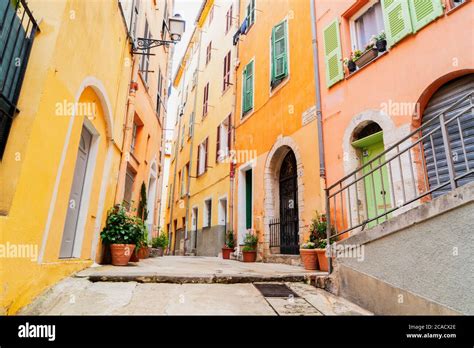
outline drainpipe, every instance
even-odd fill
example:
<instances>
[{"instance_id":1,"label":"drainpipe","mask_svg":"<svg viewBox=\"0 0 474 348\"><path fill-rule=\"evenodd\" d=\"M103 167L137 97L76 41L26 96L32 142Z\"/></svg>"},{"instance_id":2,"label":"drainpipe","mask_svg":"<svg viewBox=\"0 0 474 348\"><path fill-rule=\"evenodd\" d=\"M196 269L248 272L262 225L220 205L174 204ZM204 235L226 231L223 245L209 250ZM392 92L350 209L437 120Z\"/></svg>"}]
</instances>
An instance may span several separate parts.
<instances>
[{"instance_id":1,"label":"drainpipe","mask_svg":"<svg viewBox=\"0 0 474 348\"><path fill-rule=\"evenodd\" d=\"M197 59L196 74L196 83L194 95L193 105L193 109L194 119L190 120L193 124L193 131L190 143L189 158L189 167L187 175L186 192L186 201L185 224L185 235L184 252L186 255L186 242L188 238L189 215L191 194L190 191L190 184L192 176L191 176L193 160L193 152L195 135L196 131L195 126L197 117L197 113L196 111L198 90L199 74L201 54L202 33L201 28L197 27L199 38L198 55ZM196 216L196 226L198 220Z\"/></svg>"},{"instance_id":2,"label":"drainpipe","mask_svg":"<svg viewBox=\"0 0 474 348\"><path fill-rule=\"evenodd\" d=\"M123 136L121 152L122 152L120 165L119 168L119 176L117 182L117 187L115 193L115 204L121 204L123 200L124 188L128 159L127 155L131 145L132 133L135 110L135 105L137 86L136 82L138 77L138 68L137 57L133 55L132 63L131 81L129 85L129 91L127 103L127 113L125 118L125 122L123 126Z\"/></svg>"},{"instance_id":3,"label":"drainpipe","mask_svg":"<svg viewBox=\"0 0 474 348\"><path fill-rule=\"evenodd\" d=\"M171 197L170 208L170 223L169 221L170 229L168 232L168 241L169 239L168 248L169 253L171 249L171 244L173 244L173 252L175 252L176 234L177 231L174 231L174 244L173 241L173 236L171 232L174 228L173 217L173 212L175 203L174 198L174 192L176 188L177 171L179 152L180 137L181 131L182 108L178 115L178 132L175 145L174 168L173 178L173 182L172 187L169 188L173 190L170 193ZM179 107L181 108L182 99L181 97L181 102ZM183 84L184 86L184 79Z\"/></svg>"},{"instance_id":4,"label":"drainpipe","mask_svg":"<svg viewBox=\"0 0 474 348\"><path fill-rule=\"evenodd\" d=\"M313 56L313 63L314 75L315 87L316 109L318 129L318 144L319 150L320 172L320 177L324 179L325 187L326 185L326 173L324 151L323 133L322 122L321 99L320 85L319 64L317 41L316 13L315 8L315 0L309 0L311 9L312 36Z\"/></svg>"}]
</instances>

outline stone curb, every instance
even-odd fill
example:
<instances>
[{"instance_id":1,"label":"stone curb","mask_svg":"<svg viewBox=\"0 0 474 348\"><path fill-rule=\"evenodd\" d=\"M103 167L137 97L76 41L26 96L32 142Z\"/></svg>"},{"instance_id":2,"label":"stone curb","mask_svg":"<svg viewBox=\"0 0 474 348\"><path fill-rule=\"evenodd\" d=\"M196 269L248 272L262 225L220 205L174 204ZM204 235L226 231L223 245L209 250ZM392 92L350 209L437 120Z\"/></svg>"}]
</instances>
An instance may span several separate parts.
<instances>
[{"instance_id":1,"label":"stone curb","mask_svg":"<svg viewBox=\"0 0 474 348\"><path fill-rule=\"evenodd\" d=\"M306 274L298 275L290 274L274 276L238 275L233 275L217 274L206 276L184 276L162 275L120 275L104 274L102 275L91 275L85 278L92 282L127 282L150 283L162 283L185 284L210 284L214 283L225 284L248 283L263 282L299 282L314 283L316 278L322 276L315 274Z\"/></svg>"}]
</instances>

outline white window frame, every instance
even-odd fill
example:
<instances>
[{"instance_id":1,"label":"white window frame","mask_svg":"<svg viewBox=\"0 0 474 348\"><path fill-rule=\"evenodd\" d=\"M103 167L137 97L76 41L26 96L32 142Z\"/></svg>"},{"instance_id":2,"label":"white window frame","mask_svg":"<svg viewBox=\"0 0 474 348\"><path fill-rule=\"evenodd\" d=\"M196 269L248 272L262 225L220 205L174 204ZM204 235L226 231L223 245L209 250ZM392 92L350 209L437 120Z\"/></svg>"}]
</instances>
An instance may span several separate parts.
<instances>
[{"instance_id":1,"label":"white window frame","mask_svg":"<svg viewBox=\"0 0 474 348\"><path fill-rule=\"evenodd\" d=\"M380 0L368 0L370 1L366 4L350 17L349 22L350 31L351 47L351 51L353 52L358 49L362 51L363 51L363 48L356 48L357 42L356 28L355 21L358 19L374 5L381 2ZM384 25L384 30L386 33L385 23Z\"/></svg>"},{"instance_id":2,"label":"white window frame","mask_svg":"<svg viewBox=\"0 0 474 348\"><path fill-rule=\"evenodd\" d=\"M210 197L205 198L203 202L204 203L203 212L203 228L212 226L212 196L208 196ZM207 202L210 202L210 217L209 215L209 211L207 207Z\"/></svg>"}]
</instances>

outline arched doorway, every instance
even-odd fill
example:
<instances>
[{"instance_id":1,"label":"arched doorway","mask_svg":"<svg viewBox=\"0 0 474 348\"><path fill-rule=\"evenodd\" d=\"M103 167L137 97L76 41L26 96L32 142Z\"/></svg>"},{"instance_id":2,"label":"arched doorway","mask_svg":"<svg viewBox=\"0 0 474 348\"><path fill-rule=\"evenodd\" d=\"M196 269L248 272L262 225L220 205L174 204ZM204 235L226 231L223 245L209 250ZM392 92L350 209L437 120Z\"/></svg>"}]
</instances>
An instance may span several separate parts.
<instances>
[{"instance_id":1,"label":"arched doorway","mask_svg":"<svg viewBox=\"0 0 474 348\"><path fill-rule=\"evenodd\" d=\"M378 123L370 121L357 128L353 136L352 146L358 150L360 161L360 166L363 166L362 171L364 178L362 182L363 189L362 192L365 199L366 219L370 220L382 215L391 208L391 197L389 180L387 170L387 166L382 166L379 170L374 170L385 162L385 158L383 155L376 160L375 159L385 151L383 135L383 131ZM385 216L383 219L377 219L369 222L367 226L368 228L372 227L385 220Z\"/></svg>"},{"instance_id":2,"label":"arched doorway","mask_svg":"<svg viewBox=\"0 0 474 348\"><path fill-rule=\"evenodd\" d=\"M472 107L474 100L474 74L469 74L450 81L439 88L428 101L422 116L422 135L424 136L423 145L426 173L430 190L437 189L431 194L434 198L450 191L453 186L449 184L452 178L456 188L474 180L474 112ZM443 136L442 118L446 125L446 140ZM449 153L452 155L447 157L445 153Z\"/></svg>"},{"instance_id":3,"label":"arched doorway","mask_svg":"<svg viewBox=\"0 0 474 348\"><path fill-rule=\"evenodd\" d=\"M298 207L298 194L297 171L297 165L294 153L290 150L286 155L281 163L279 177L279 188L280 226L280 252L283 254L299 254L299 230Z\"/></svg>"}]
</instances>

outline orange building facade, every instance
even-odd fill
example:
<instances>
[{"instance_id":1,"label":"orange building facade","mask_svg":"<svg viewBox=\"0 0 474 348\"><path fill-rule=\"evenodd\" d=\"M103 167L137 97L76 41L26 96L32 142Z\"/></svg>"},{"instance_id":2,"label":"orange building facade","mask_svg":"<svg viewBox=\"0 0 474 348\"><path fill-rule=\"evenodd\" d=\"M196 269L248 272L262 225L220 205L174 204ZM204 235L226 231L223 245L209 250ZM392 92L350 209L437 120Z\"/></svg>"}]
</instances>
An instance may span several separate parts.
<instances>
[{"instance_id":1,"label":"orange building facade","mask_svg":"<svg viewBox=\"0 0 474 348\"><path fill-rule=\"evenodd\" d=\"M164 45L146 50L136 50L130 63L132 67L132 73L129 94L127 104L127 119L124 128L125 137L122 158L120 166L115 202L122 203L131 210L137 209L140 199L141 186L145 185L147 200L147 218L145 222L150 238L158 233L161 197L162 177L162 167L164 163L164 149L163 126L166 121L166 108L170 71L170 58L173 49ZM129 1L120 1L123 14L132 39L143 38L157 38L163 40L169 40L169 35L166 26L173 9L173 2L164 0L160 1Z\"/></svg>"},{"instance_id":2,"label":"orange building facade","mask_svg":"<svg viewBox=\"0 0 474 348\"><path fill-rule=\"evenodd\" d=\"M310 1L280 1L276 7L272 1L250 0L241 2L240 10L241 23L235 37L238 48L237 79L236 92L237 96L234 121L235 135L235 169L233 173L234 213L233 223L240 252L246 233L256 233L258 237L258 260L299 263L299 246L306 241L309 225L317 210L320 214L324 208L324 187L320 172L316 102L310 6Z\"/></svg>"},{"instance_id":3,"label":"orange building facade","mask_svg":"<svg viewBox=\"0 0 474 348\"><path fill-rule=\"evenodd\" d=\"M338 221L336 228L339 232L376 224L378 215L388 218L421 203L417 196L427 200L445 191L473 180L474 150L471 145L473 114L469 109L474 89L474 40L462 37L462 33L472 33L474 5L471 1L436 0L415 2L403 0L360 0L332 1L314 1L317 31L325 158L331 218ZM352 52L363 55L352 72L343 64L345 57L350 58ZM371 40L385 32L387 45L386 50L371 47ZM441 129L436 127L446 121L446 138ZM452 160L446 157L443 146L451 150ZM367 165L362 171L356 171L362 165Z\"/></svg>"}]
</instances>

